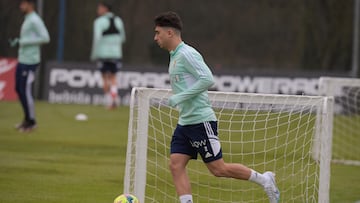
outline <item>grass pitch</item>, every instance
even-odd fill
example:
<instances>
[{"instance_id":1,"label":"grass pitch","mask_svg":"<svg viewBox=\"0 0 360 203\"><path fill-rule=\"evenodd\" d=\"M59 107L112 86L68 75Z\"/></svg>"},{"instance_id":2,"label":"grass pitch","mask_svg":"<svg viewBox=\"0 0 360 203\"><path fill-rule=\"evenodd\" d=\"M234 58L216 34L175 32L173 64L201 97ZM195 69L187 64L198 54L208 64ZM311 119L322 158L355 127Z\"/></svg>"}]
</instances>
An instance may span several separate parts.
<instances>
[{"instance_id":1,"label":"grass pitch","mask_svg":"<svg viewBox=\"0 0 360 203\"><path fill-rule=\"evenodd\" d=\"M112 202L116 196L122 193L127 139L127 132L129 111L128 107L122 107L113 111L108 111L100 106L68 105L50 104L43 102L36 102L36 110L38 121L38 129L31 133L27 134L17 132L14 128L15 124L21 121L22 113L19 102L0 102L0 203L56 203L93 203ZM339 202L352 203L360 199L360 167L337 165L333 164L331 171L331 202L335 203ZM75 121L76 113L85 113L89 116L89 121Z\"/></svg>"},{"instance_id":2,"label":"grass pitch","mask_svg":"<svg viewBox=\"0 0 360 203\"><path fill-rule=\"evenodd\" d=\"M19 103L2 103L0 105L0 203L20 202L39 203L60 202L65 203L97 202L113 202L116 196L122 193L122 189L127 139L128 108L122 107L114 111L110 111L98 106L64 105L57 105L40 102L36 102L36 110L38 117L38 127L33 133L19 133L13 128L14 124L21 121L22 115ZM89 121L76 121L74 116L78 113L85 113L89 116Z\"/></svg>"}]
</instances>

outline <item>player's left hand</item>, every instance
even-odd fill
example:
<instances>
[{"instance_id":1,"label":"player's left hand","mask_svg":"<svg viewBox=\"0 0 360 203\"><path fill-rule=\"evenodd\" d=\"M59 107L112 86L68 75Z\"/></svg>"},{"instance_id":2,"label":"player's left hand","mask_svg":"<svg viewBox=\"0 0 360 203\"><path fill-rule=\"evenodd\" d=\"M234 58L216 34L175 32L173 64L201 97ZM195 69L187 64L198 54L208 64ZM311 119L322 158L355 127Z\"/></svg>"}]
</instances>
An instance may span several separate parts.
<instances>
[{"instance_id":1,"label":"player's left hand","mask_svg":"<svg viewBox=\"0 0 360 203\"><path fill-rule=\"evenodd\" d=\"M14 47L17 46L19 42L19 38L17 38L11 39L11 37L8 41L10 45L10 47Z\"/></svg>"},{"instance_id":2,"label":"player's left hand","mask_svg":"<svg viewBox=\"0 0 360 203\"><path fill-rule=\"evenodd\" d=\"M175 100L175 95L172 95L169 99L169 105L172 107L174 107L178 104L175 102L176 98Z\"/></svg>"}]
</instances>

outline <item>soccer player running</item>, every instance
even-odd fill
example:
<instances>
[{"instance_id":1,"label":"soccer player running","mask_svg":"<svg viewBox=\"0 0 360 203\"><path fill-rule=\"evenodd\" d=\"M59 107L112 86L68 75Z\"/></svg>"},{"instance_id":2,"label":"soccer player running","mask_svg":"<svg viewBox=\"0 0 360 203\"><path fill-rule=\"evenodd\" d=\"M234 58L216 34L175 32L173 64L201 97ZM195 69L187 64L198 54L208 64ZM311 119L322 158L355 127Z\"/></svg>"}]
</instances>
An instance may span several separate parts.
<instances>
[{"instance_id":1,"label":"soccer player running","mask_svg":"<svg viewBox=\"0 0 360 203\"><path fill-rule=\"evenodd\" d=\"M17 94L21 103L24 114L24 119L22 123L16 125L17 129L22 132L31 132L36 126L34 100L32 94L32 86L35 79L35 73L41 59L41 53L40 46L50 41L49 33L42 20L35 11L35 0L22 0L20 4L20 10L26 15L20 31L20 38L16 38L10 41L10 45L13 46L19 45L18 54L18 63L16 69L15 78L16 76L15 85Z\"/></svg>"},{"instance_id":2,"label":"soccer player running","mask_svg":"<svg viewBox=\"0 0 360 203\"><path fill-rule=\"evenodd\" d=\"M118 104L118 92L117 85L116 74L122 65L121 59L123 55L122 50L122 45L125 41L125 31L123 22L121 18L114 15L111 11L111 5L104 2L98 4L97 10L98 18L95 19L93 29L93 44L91 56L91 60L98 62L98 67L102 73L103 83L103 89L107 105L111 109L115 108Z\"/></svg>"},{"instance_id":3,"label":"soccer player running","mask_svg":"<svg viewBox=\"0 0 360 203\"><path fill-rule=\"evenodd\" d=\"M274 174L268 171L262 174L255 171L241 164L235 163L225 163L222 157L222 153L217 130L217 119L209 101L207 91L214 83L213 76L210 70L204 61L200 53L192 47L184 43L181 38L182 22L179 16L173 12L166 12L155 17L155 34L154 39L160 47L170 52L170 56L169 71L172 90L174 95L169 98L169 103L172 108L176 106L179 110L179 120L171 141L170 169L172 174L174 184L181 203L193 203L190 181L186 171L186 167L190 159L196 159L199 152L208 170L215 176L233 178L254 182L263 187L268 196L271 203L278 202L280 194L275 182ZM202 146L193 143L207 143Z\"/></svg>"}]
</instances>

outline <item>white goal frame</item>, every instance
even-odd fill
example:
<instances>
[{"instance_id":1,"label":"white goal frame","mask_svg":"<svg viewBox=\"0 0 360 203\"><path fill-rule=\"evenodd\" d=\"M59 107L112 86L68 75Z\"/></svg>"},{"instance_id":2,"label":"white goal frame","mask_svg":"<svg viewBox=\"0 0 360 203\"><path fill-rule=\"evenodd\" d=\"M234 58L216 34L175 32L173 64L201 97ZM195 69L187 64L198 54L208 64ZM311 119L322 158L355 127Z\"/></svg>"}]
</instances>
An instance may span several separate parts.
<instances>
[{"instance_id":1,"label":"white goal frame","mask_svg":"<svg viewBox=\"0 0 360 203\"><path fill-rule=\"evenodd\" d=\"M346 156L346 152L341 151L358 152L360 155L360 148L353 142L355 140L346 140L346 134L344 138L339 136L343 136L343 130L349 130L354 124L353 122L349 122L349 120L344 121L344 120L335 119L336 115L341 115L342 108L341 97L342 92L344 87L351 88L360 88L360 79L358 78L327 77L320 77L319 82L319 88L318 86L319 95L324 96L330 96L334 97L334 112L333 135L332 162L337 163L348 165L353 165L360 166L360 159L350 158ZM360 138L360 134L358 134L357 140L355 143L359 143ZM333 141L338 141L342 138L344 142L340 143ZM353 130L358 132L359 128ZM356 107L359 112L359 107ZM356 98L360 97L358 94ZM350 109L344 109L347 111ZM345 113L351 113L350 111ZM359 102L358 100L354 102ZM360 125L360 122L357 124ZM360 92L356 92L359 94Z\"/></svg>"},{"instance_id":2,"label":"white goal frame","mask_svg":"<svg viewBox=\"0 0 360 203\"><path fill-rule=\"evenodd\" d=\"M167 98L172 91L168 89L161 89L136 87L132 89L130 107L130 114L128 132L128 139L125 170L124 181L124 193L135 194L141 203L144 203L145 198L147 161L148 124L149 116L150 98ZM317 202L329 202L330 174L331 155L333 111L333 101L331 97L316 96L263 94L245 93L213 92L209 90L209 99L212 101L225 101L222 99L226 97L226 101L239 101L250 104L257 99L261 99L261 102L270 105L280 101L286 102L286 104L312 103L317 106L319 110L316 113L317 118L316 123L316 137L313 138L319 147L316 156L312 156L319 162L319 173L317 174L319 183L317 190L318 196ZM134 116L141 119L134 121ZM277 98L280 100L273 100Z\"/></svg>"}]
</instances>

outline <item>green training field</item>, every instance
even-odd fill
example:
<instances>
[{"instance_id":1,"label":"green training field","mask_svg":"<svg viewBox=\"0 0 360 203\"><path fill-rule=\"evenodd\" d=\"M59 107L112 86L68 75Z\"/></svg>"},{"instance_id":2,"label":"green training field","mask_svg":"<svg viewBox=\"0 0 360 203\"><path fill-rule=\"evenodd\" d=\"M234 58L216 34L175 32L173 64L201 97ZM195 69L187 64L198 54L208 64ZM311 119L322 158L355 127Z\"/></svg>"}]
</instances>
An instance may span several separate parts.
<instances>
[{"instance_id":1,"label":"green training field","mask_svg":"<svg viewBox=\"0 0 360 203\"><path fill-rule=\"evenodd\" d=\"M123 191L123 180L127 139L127 131L129 111L128 107L122 107L114 111L108 111L100 106L68 105L50 104L43 102L36 102L36 110L38 118L38 128L35 132L28 134L18 133L13 126L21 120L22 114L19 102L0 102L0 203L18 203L22 202L37 203L47 203L52 202L65 203L92 203L112 202L114 198ZM360 167L337 165L333 164L331 176L331 202L345 202L353 203L360 199ZM75 121L74 117L78 113L85 113L89 116L89 120L84 122Z\"/></svg>"}]
</instances>

